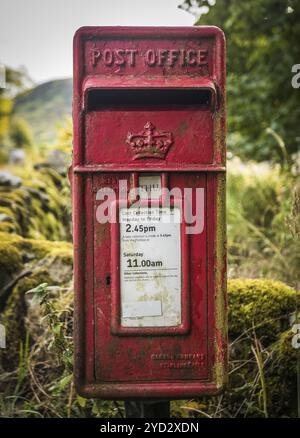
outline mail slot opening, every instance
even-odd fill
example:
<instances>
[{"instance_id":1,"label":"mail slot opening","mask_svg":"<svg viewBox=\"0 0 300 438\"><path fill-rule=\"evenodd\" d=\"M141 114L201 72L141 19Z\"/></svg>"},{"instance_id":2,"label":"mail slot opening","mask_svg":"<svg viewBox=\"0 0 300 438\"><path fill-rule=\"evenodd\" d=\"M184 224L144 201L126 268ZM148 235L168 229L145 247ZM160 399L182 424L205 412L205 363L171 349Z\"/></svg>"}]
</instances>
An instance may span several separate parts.
<instances>
[{"instance_id":1,"label":"mail slot opening","mask_svg":"<svg viewBox=\"0 0 300 438\"><path fill-rule=\"evenodd\" d=\"M87 91L86 100L86 110L93 111L126 107L127 108L159 107L160 108L180 108L190 106L206 109L213 107L214 97L214 91L209 89L194 88L192 89L109 89L93 89Z\"/></svg>"}]
</instances>

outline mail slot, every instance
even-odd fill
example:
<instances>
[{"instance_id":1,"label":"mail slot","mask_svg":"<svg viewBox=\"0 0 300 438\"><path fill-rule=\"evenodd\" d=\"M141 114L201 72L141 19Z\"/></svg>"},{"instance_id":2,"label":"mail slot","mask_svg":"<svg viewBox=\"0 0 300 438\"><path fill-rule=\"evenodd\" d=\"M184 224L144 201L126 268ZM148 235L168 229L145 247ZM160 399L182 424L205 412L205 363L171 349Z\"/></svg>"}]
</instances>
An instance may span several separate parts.
<instances>
[{"instance_id":1,"label":"mail slot","mask_svg":"<svg viewBox=\"0 0 300 438\"><path fill-rule=\"evenodd\" d=\"M87 27L77 30L74 39L74 91L73 100L74 146L72 170L75 308L74 312L75 380L78 393L84 396L108 399L142 399L155 398L174 399L219 393L226 382L227 356L226 299L225 150L225 45L223 31L210 26L190 28L159 28Z\"/></svg>"}]
</instances>

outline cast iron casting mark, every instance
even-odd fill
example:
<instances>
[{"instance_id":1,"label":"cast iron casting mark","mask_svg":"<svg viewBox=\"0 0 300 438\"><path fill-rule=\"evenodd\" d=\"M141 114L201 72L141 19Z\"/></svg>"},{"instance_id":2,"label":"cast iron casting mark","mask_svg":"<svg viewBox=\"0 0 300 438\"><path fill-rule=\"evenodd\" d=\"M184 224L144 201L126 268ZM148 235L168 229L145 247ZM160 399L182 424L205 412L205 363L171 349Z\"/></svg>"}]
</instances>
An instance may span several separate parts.
<instances>
[{"instance_id":1,"label":"cast iron casting mark","mask_svg":"<svg viewBox=\"0 0 300 438\"><path fill-rule=\"evenodd\" d=\"M145 125L143 130L135 134L128 132L126 140L127 145L129 146L133 155L134 160L142 158L150 157L155 158L164 159L170 147L173 142L173 137L171 132L162 131L158 131L154 125L149 121Z\"/></svg>"}]
</instances>

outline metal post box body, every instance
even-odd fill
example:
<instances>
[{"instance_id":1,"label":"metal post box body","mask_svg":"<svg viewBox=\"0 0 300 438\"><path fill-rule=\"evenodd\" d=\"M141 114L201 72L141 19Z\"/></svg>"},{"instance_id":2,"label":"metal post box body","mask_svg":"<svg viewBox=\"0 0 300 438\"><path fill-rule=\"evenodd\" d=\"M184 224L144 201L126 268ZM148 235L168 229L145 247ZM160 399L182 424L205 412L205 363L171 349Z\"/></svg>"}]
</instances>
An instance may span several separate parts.
<instances>
[{"instance_id":1,"label":"metal post box body","mask_svg":"<svg viewBox=\"0 0 300 438\"><path fill-rule=\"evenodd\" d=\"M75 314L74 319L75 361L75 381L78 392L87 397L97 397L105 399L164 398L176 399L218 393L226 381L227 351L226 303L225 161L225 45L223 33L216 27L169 28L85 27L78 30L74 39L74 98L73 102L74 146L72 173L74 247ZM200 197L203 202L197 214L203 217L200 231L188 234L185 213ZM135 209L135 190L143 186L153 194L156 184L159 195L149 204L149 200L142 200ZM115 220L106 222L98 218L105 201L109 211L115 213ZM166 199L171 189L172 197Z\"/></svg>"}]
</instances>

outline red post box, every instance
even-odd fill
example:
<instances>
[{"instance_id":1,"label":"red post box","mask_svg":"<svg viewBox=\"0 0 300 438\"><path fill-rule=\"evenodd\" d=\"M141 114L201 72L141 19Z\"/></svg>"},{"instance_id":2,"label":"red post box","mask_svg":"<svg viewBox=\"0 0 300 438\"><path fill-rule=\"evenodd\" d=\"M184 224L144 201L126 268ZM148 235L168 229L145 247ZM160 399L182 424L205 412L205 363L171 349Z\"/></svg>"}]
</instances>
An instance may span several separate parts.
<instances>
[{"instance_id":1,"label":"red post box","mask_svg":"<svg viewBox=\"0 0 300 438\"><path fill-rule=\"evenodd\" d=\"M169 28L84 27L78 30L74 39L74 93L73 110L74 124L73 187L75 287L75 378L78 392L84 396L108 399L183 398L216 393L221 390L226 379L227 344L226 321L225 136L225 45L223 33L217 27Z\"/></svg>"}]
</instances>

